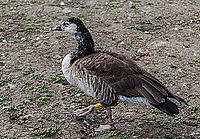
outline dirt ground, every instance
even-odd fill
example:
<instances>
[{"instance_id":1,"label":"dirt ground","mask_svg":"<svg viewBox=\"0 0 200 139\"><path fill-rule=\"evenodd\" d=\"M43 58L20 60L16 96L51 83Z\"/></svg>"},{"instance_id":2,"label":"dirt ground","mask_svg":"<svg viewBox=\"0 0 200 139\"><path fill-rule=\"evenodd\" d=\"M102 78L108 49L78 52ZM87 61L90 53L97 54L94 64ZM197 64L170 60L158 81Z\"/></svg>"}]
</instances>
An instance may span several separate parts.
<instances>
[{"instance_id":1,"label":"dirt ground","mask_svg":"<svg viewBox=\"0 0 200 139\"><path fill-rule=\"evenodd\" d=\"M0 112L0 138L18 138L22 139L37 138L65 138L69 139L78 138L187 138L200 138L200 31L200 0L106 0L16 0L0 0ZM66 19L73 16L81 18L92 34L95 44L96 49L109 49L132 58L142 67L159 79L175 94L183 98L188 102L189 106L180 105L180 114L175 117L170 117L158 110L151 107L141 106L132 106L121 103L117 106L113 108L113 117L116 124L117 130L108 132L94 132L94 128L98 127L99 125L107 122L105 110L97 111L97 113L91 114L84 118L80 119L75 118L70 112L97 102L86 95L78 89L68 84L63 77L61 70L61 62L64 56L68 53L76 50L77 44L74 38L68 34L48 31L50 28L60 23Z\"/></svg>"}]
</instances>

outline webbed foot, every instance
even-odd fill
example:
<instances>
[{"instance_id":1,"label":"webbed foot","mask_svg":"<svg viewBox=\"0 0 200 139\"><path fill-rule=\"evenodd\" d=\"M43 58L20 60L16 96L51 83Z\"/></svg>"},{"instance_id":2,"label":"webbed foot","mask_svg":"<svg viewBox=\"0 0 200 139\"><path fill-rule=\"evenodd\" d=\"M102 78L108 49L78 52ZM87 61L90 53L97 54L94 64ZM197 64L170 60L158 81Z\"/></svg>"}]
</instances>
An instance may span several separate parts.
<instances>
[{"instance_id":1,"label":"webbed foot","mask_svg":"<svg viewBox=\"0 0 200 139\"><path fill-rule=\"evenodd\" d=\"M96 132L108 130L115 130L117 128L113 125L115 124L108 124L106 125L100 125L100 127L94 130L96 131Z\"/></svg>"}]
</instances>

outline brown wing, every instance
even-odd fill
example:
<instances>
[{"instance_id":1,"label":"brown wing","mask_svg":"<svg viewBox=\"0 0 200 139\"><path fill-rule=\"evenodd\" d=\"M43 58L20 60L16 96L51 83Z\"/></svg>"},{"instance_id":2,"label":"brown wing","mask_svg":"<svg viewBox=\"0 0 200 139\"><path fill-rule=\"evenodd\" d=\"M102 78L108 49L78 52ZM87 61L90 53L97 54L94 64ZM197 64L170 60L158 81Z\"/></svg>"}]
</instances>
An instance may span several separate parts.
<instances>
[{"instance_id":1,"label":"brown wing","mask_svg":"<svg viewBox=\"0 0 200 139\"><path fill-rule=\"evenodd\" d=\"M74 64L78 67L78 65L87 70L88 74L92 76L93 75L97 78L93 83L95 87L96 92L95 93L98 100L103 100L101 101L108 105L113 105L117 99L116 95L122 95L128 97L145 97L153 105L158 105L163 102L163 98L170 97L175 98L179 101L183 101L177 97L172 94L166 89L162 83L148 73L143 70L139 67L138 67L134 61L122 55L117 54L109 51L97 51L96 53L77 60ZM101 92L102 88L101 84L103 84L103 88L109 87L113 88L108 91L102 91Z\"/></svg>"}]
</instances>

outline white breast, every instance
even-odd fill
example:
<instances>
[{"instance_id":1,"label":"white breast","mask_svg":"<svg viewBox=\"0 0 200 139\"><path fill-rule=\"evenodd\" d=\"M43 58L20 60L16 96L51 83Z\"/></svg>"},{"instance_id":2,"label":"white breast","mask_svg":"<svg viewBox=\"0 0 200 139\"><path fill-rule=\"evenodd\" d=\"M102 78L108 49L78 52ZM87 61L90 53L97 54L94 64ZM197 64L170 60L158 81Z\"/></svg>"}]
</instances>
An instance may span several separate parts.
<instances>
[{"instance_id":1,"label":"white breast","mask_svg":"<svg viewBox=\"0 0 200 139\"><path fill-rule=\"evenodd\" d=\"M65 56L62 62L62 68L63 74L65 70L69 68L70 64L71 56L71 54L69 54Z\"/></svg>"},{"instance_id":2,"label":"white breast","mask_svg":"<svg viewBox=\"0 0 200 139\"><path fill-rule=\"evenodd\" d=\"M94 97L96 96L94 88L93 83L95 80L98 80L95 75L90 75L85 73L88 71L83 71L86 69L82 69L80 70L79 68L72 65L70 65L71 58L71 54L67 54L69 55L66 55L62 62L62 71L66 79L70 84L79 88L83 91L88 95Z\"/></svg>"},{"instance_id":3,"label":"white breast","mask_svg":"<svg viewBox=\"0 0 200 139\"><path fill-rule=\"evenodd\" d=\"M87 94L94 97L93 95L93 91L94 91L90 83L92 83L89 81L93 78L89 76L91 75L87 75L83 74L85 72L78 70L80 69L76 69L78 68L70 65L71 58L71 54L69 54L65 56L62 62L62 71L66 79L70 84L79 88Z\"/></svg>"},{"instance_id":4,"label":"white breast","mask_svg":"<svg viewBox=\"0 0 200 139\"><path fill-rule=\"evenodd\" d=\"M73 85L74 84L70 81L71 77L70 63L71 59L71 54L69 54L65 56L62 62L62 71L65 77L69 83Z\"/></svg>"}]
</instances>

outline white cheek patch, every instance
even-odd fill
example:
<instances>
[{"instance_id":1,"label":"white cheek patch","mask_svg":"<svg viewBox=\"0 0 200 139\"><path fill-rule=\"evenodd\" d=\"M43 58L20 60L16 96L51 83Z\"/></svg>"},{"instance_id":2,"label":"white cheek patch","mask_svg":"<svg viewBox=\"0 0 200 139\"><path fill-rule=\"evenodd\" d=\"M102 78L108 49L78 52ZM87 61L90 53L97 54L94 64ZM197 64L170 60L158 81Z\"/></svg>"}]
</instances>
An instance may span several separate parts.
<instances>
[{"instance_id":1,"label":"white cheek patch","mask_svg":"<svg viewBox=\"0 0 200 139\"><path fill-rule=\"evenodd\" d=\"M64 31L69 33L73 34L77 33L77 25L75 24L70 24L69 26L64 29Z\"/></svg>"}]
</instances>

